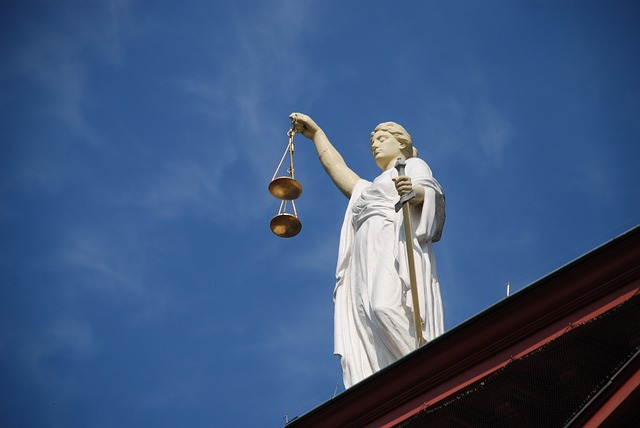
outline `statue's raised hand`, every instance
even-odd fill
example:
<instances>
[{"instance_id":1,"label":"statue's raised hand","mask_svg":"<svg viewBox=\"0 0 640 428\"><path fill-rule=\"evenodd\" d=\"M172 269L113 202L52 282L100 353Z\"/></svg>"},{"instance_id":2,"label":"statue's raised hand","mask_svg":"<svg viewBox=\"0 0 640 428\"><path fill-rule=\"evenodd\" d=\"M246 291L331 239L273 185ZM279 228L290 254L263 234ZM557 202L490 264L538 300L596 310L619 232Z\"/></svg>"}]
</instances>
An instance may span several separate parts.
<instances>
[{"instance_id":1,"label":"statue's raised hand","mask_svg":"<svg viewBox=\"0 0 640 428\"><path fill-rule=\"evenodd\" d=\"M304 114L300 113L293 113L289 116L294 124L294 128L296 132L300 133L309 139L313 139L318 131L321 131L321 128L308 116Z\"/></svg>"}]
</instances>

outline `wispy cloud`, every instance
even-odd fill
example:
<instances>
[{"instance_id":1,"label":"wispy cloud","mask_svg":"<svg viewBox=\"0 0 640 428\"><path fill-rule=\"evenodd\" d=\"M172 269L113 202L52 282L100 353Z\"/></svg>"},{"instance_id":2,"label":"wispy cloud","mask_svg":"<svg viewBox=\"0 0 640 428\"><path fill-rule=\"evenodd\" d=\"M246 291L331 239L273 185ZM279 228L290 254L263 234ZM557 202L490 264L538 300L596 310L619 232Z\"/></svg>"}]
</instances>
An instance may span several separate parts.
<instances>
[{"instance_id":1,"label":"wispy cloud","mask_svg":"<svg viewBox=\"0 0 640 428\"><path fill-rule=\"evenodd\" d=\"M106 0L106 5L108 9L108 19L105 25L105 32L106 37L102 37L99 42L112 63L122 65L124 60L125 52L123 45L123 39L133 31L133 26L131 14L131 7L135 0Z\"/></svg>"},{"instance_id":2,"label":"wispy cloud","mask_svg":"<svg viewBox=\"0 0 640 428\"><path fill-rule=\"evenodd\" d=\"M301 388L296 388L295 394L305 394L304 390L309 383L319 378L323 379L334 377L338 383L341 379L338 360L333 355L333 304L330 293L311 293L304 299L296 299L296 305L287 307L285 319L265 323L260 327L255 341L235 351L247 353L258 353L265 356L267 366L274 368L279 379L283 382L290 382L293 378ZM324 353L316 353L320 349L324 349Z\"/></svg>"},{"instance_id":3,"label":"wispy cloud","mask_svg":"<svg viewBox=\"0 0 640 428\"><path fill-rule=\"evenodd\" d=\"M97 348L91 326L87 323L72 319L61 319L54 323L47 332L48 339L51 344L50 348L64 353L71 356L82 357L92 354L91 353Z\"/></svg>"},{"instance_id":4,"label":"wispy cloud","mask_svg":"<svg viewBox=\"0 0 640 428\"><path fill-rule=\"evenodd\" d=\"M433 140L438 142L438 149L444 153L448 153L467 160L483 170L488 166L497 166L501 164L503 159L505 150L512 141L515 135L515 129L504 112L483 93L475 96L468 95L435 97L430 105L428 112L430 128L427 132L431 135Z\"/></svg>"},{"instance_id":5,"label":"wispy cloud","mask_svg":"<svg viewBox=\"0 0 640 428\"><path fill-rule=\"evenodd\" d=\"M267 208L267 199L254 194L258 188L263 192L277 162L278 157L285 146L289 110L277 110L292 101L316 92L321 80L308 63L295 53L303 48L301 38L309 29L304 16L311 11L308 2L279 1L268 5L257 5L249 10L236 10L237 16L224 36L229 49L224 52L214 51L207 60L221 70L209 76L201 68L188 75L176 76L169 83L185 97L184 109L202 114L206 119L214 122L211 147L200 151L200 156L184 156L170 160L161 166L162 175L155 178L139 200L155 211L167 216L181 215L206 216L218 224L228 224L231 217L238 223L245 223L264 213ZM302 94L299 87L306 87Z\"/></svg>"},{"instance_id":6,"label":"wispy cloud","mask_svg":"<svg viewBox=\"0 0 640 428\"><path fill-rule=\"evenodd\" d=\"M293 254L291 256L291 265L296 269L300 269L308 272L317 271L328 271L332 273L328 280L333 280L333 273L337 258L339 241L338 230L336 229L335 234L325 234L310 242L308 247L306 247L304 252Z\"/></svg>"},{"instance_id":7,"label":"wispy cloud","mask_svg":"<svg viewBox=\"0 0 640 428\"><path fill-rule=\"evenodd\" d=\"M44 90L45 102L41 107L43 113L62 121L69 129L83 137L86 141L95 143L97 139L95 132L86 121L84 110L87 104L86 93L86 67L79 57L80 46L74 38L52 31L43 30L37 34L31 42L19 54L19 65L23 74L29 77Z\"/></svg>"},{"instance_id":8,"label":"wispy cloud","mask_svg":"<svg viewBox=\"0 0 640 428\"><path fill-rule=\"evenodd\" d=\"M150 265L146 257L147 249L136 233L111 233L106 230L85 230L77 229L70 232L51 262L51 269L61 269L66 271L75 281L67 285L73 294L90 292L112 299L113 304L131 309L129 316L133 322L149 322L162 317L176 305L175 301L161 283L151 277Z\"/></svg>"},{"instance_id":9,"label":"wispy cloud","mask_svg":"<svg viewBox=\"0 0 640 428\"><path fill-rule=\"evenodd\" d=\"M90 14L72 5L60 5L48 11L46 20L39 21L34 17L29 17L28 31L21 29L28 37L18 46L13 48L7 61L5 73L25 76L41 88L43 96L43 102L35 113L40 112L60 121L85 141L92 144L100 143L100 136L87 118L86 109L92 102L87 93L89 70L87 53L97 54L108 64L121 64L123 60L122 38L129 26L129 0L111 0L103 3L107 13L101 13L100 8L92 9L94 13Z\"/></svg>"},{"instance_id":10,"label":"wispy cloud","mask_svg":"<svg viewBox=\"0 0 640 428\"><path fill-rule=\"evenodd\" d=\"M228 220L235 214L224 201L227 197L223 184L223 168L217 168L215 160L208 162L204 159L185 159L180 161L175 160L164 165L161 175L157 176L140 200L142 204L148 207L152 207L154 212L162 218L169 219L185 215L196 217L206 217L218 219L223 222ZM235 154L221 147L222 152L227 151L229 156L233 158ZM221 157L226 158L223 154Z\"/></svg>"},{"instance_id":11,"label":"wispy cloud","mask_svg":"<svg viewBox=\"0 0 640 428\"><path fill-rule=\"evenodd\" d=\"M17 15L4 20L14 26L6 30L14 39L3 50L3 65L0 69L0 81L13 82L0 96L0 102L11 105L6 119L9 126L2 142L16 154L3 172L4 189L21 189L33 187L54 194L66 185L71 172L64 153L79 142L95 147L107 144L107 140L97 125L96 118L91 116L91 110L99 102L92 93L94 69L96 65L120 66L124 60L123 40L130 28L129 12L130 0L112 0L103 2L94 2L93 7L78 7L80 2L61 2L49 5L41 5L39 13L26 12L29 6L8 11Z\"/></svg>"},{"instance_id":12,"label":"wispy cloud","mask_svg":"<svg viewBox=\"0 0 640 428\"><path fill-rule=\"evenodd\" d=\"M478 134L478 140L485 158L495 165L501 164L505 148L512 138L514 133L513 128L508 121L503 113L501 113L497 107L485 101L478 104L474 119L474 127Z\"/></svg>"},{"instance_id":13,"label":"wispy cloud","mask_svg":"<svg viewBox=\"0 0 640 428\"><path fill-rule=\"evenodd\" d=\"M11 332L9 337L5 339L10 346L6 348L11 350L11 355L4 356L10 361L15 361L17 369L28 379L46 389L55 387L58 395L62 396L67 392L71 392L74 388L72 379L63 377L60 373L51 366L51 360L61 358L66 361L77 362L90 357L97 351L99 347L90 324L85 321L67 316L62 316L50 321L47 325L36 331L30 330L29 334L17 336L16 332Z\"/></svg>"}]
</instances>

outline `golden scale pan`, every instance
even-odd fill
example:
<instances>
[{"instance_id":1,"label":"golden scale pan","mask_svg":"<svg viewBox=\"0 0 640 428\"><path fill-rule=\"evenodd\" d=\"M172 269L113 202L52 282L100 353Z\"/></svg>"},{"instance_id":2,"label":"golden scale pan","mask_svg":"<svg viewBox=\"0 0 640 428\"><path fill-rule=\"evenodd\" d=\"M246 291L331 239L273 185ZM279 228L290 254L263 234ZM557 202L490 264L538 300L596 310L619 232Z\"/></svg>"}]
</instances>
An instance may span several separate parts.
<instances>
[{"instance_id":1,"label":"golden scale pan","mask_svg":"<svg viewBox=\"0 0 640 428\"><path fill-rule=\"evenodd\" d=\"M302 225L298 218L294 200L298 198L302 192L302 187L299 182L295 180L294 176L293 157L294 150L293 139L296 132L293 122L291 128L288 132L289 141L281 160L268 187L270 193L275 197L281 200L280 208L277 215L273 217L270 223L270 227L273 233L280 237L287 238L295 236L301 231ZM289 155L289 167L287 170L288 175L276 177L288 153ZM288 202L290 202L294 213L286 212Z\"/></svg>"}]
</instances>

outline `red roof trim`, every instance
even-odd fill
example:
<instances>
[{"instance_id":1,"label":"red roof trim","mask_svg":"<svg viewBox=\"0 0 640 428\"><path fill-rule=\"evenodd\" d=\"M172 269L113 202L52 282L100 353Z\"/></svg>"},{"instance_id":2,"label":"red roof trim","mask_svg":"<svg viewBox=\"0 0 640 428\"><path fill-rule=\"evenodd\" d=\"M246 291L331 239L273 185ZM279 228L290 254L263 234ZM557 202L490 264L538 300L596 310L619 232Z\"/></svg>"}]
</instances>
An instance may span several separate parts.
<instances>
[{"instance_id":1,"label":"red roof trim","mask_svg":"<svg viewBox=\"0 0 640 428\"><path fill-rule=\"evenodd\" d=\"M615 427L622 426L621 420L627 419L629 414L637 414L638 410L637 405L640 399L640 361L636 361L633 367L629 368L628 372L632 373L629 377L620 381L619 384L611 388L616 391L605 399L603 403L592 415L587 421L577 421L576 426L582 426L585 428L596 428Z\"/></svg>"}]
</instances>

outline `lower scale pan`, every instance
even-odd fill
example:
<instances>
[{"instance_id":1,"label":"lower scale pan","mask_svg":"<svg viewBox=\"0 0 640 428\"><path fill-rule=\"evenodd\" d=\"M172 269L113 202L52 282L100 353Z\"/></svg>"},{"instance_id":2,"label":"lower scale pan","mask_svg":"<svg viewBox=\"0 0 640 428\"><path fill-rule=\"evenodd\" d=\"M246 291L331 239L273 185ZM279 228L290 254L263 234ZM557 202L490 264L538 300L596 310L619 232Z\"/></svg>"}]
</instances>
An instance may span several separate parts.
<instances>
[{"instance_id":1,"label":"lower scale pan","mask_svg":"<svg viewBox=\"0 0 640 428\"><path fill-rule=\"evenodd\" d=\"M284 214L279 214L272 218L270 225L272 232L276 235L280 237L287 238L295 236L300 232L302 226L300 220L295 216L291 214L287 213L282 213Z\"/></svg>"}]
</instances>

